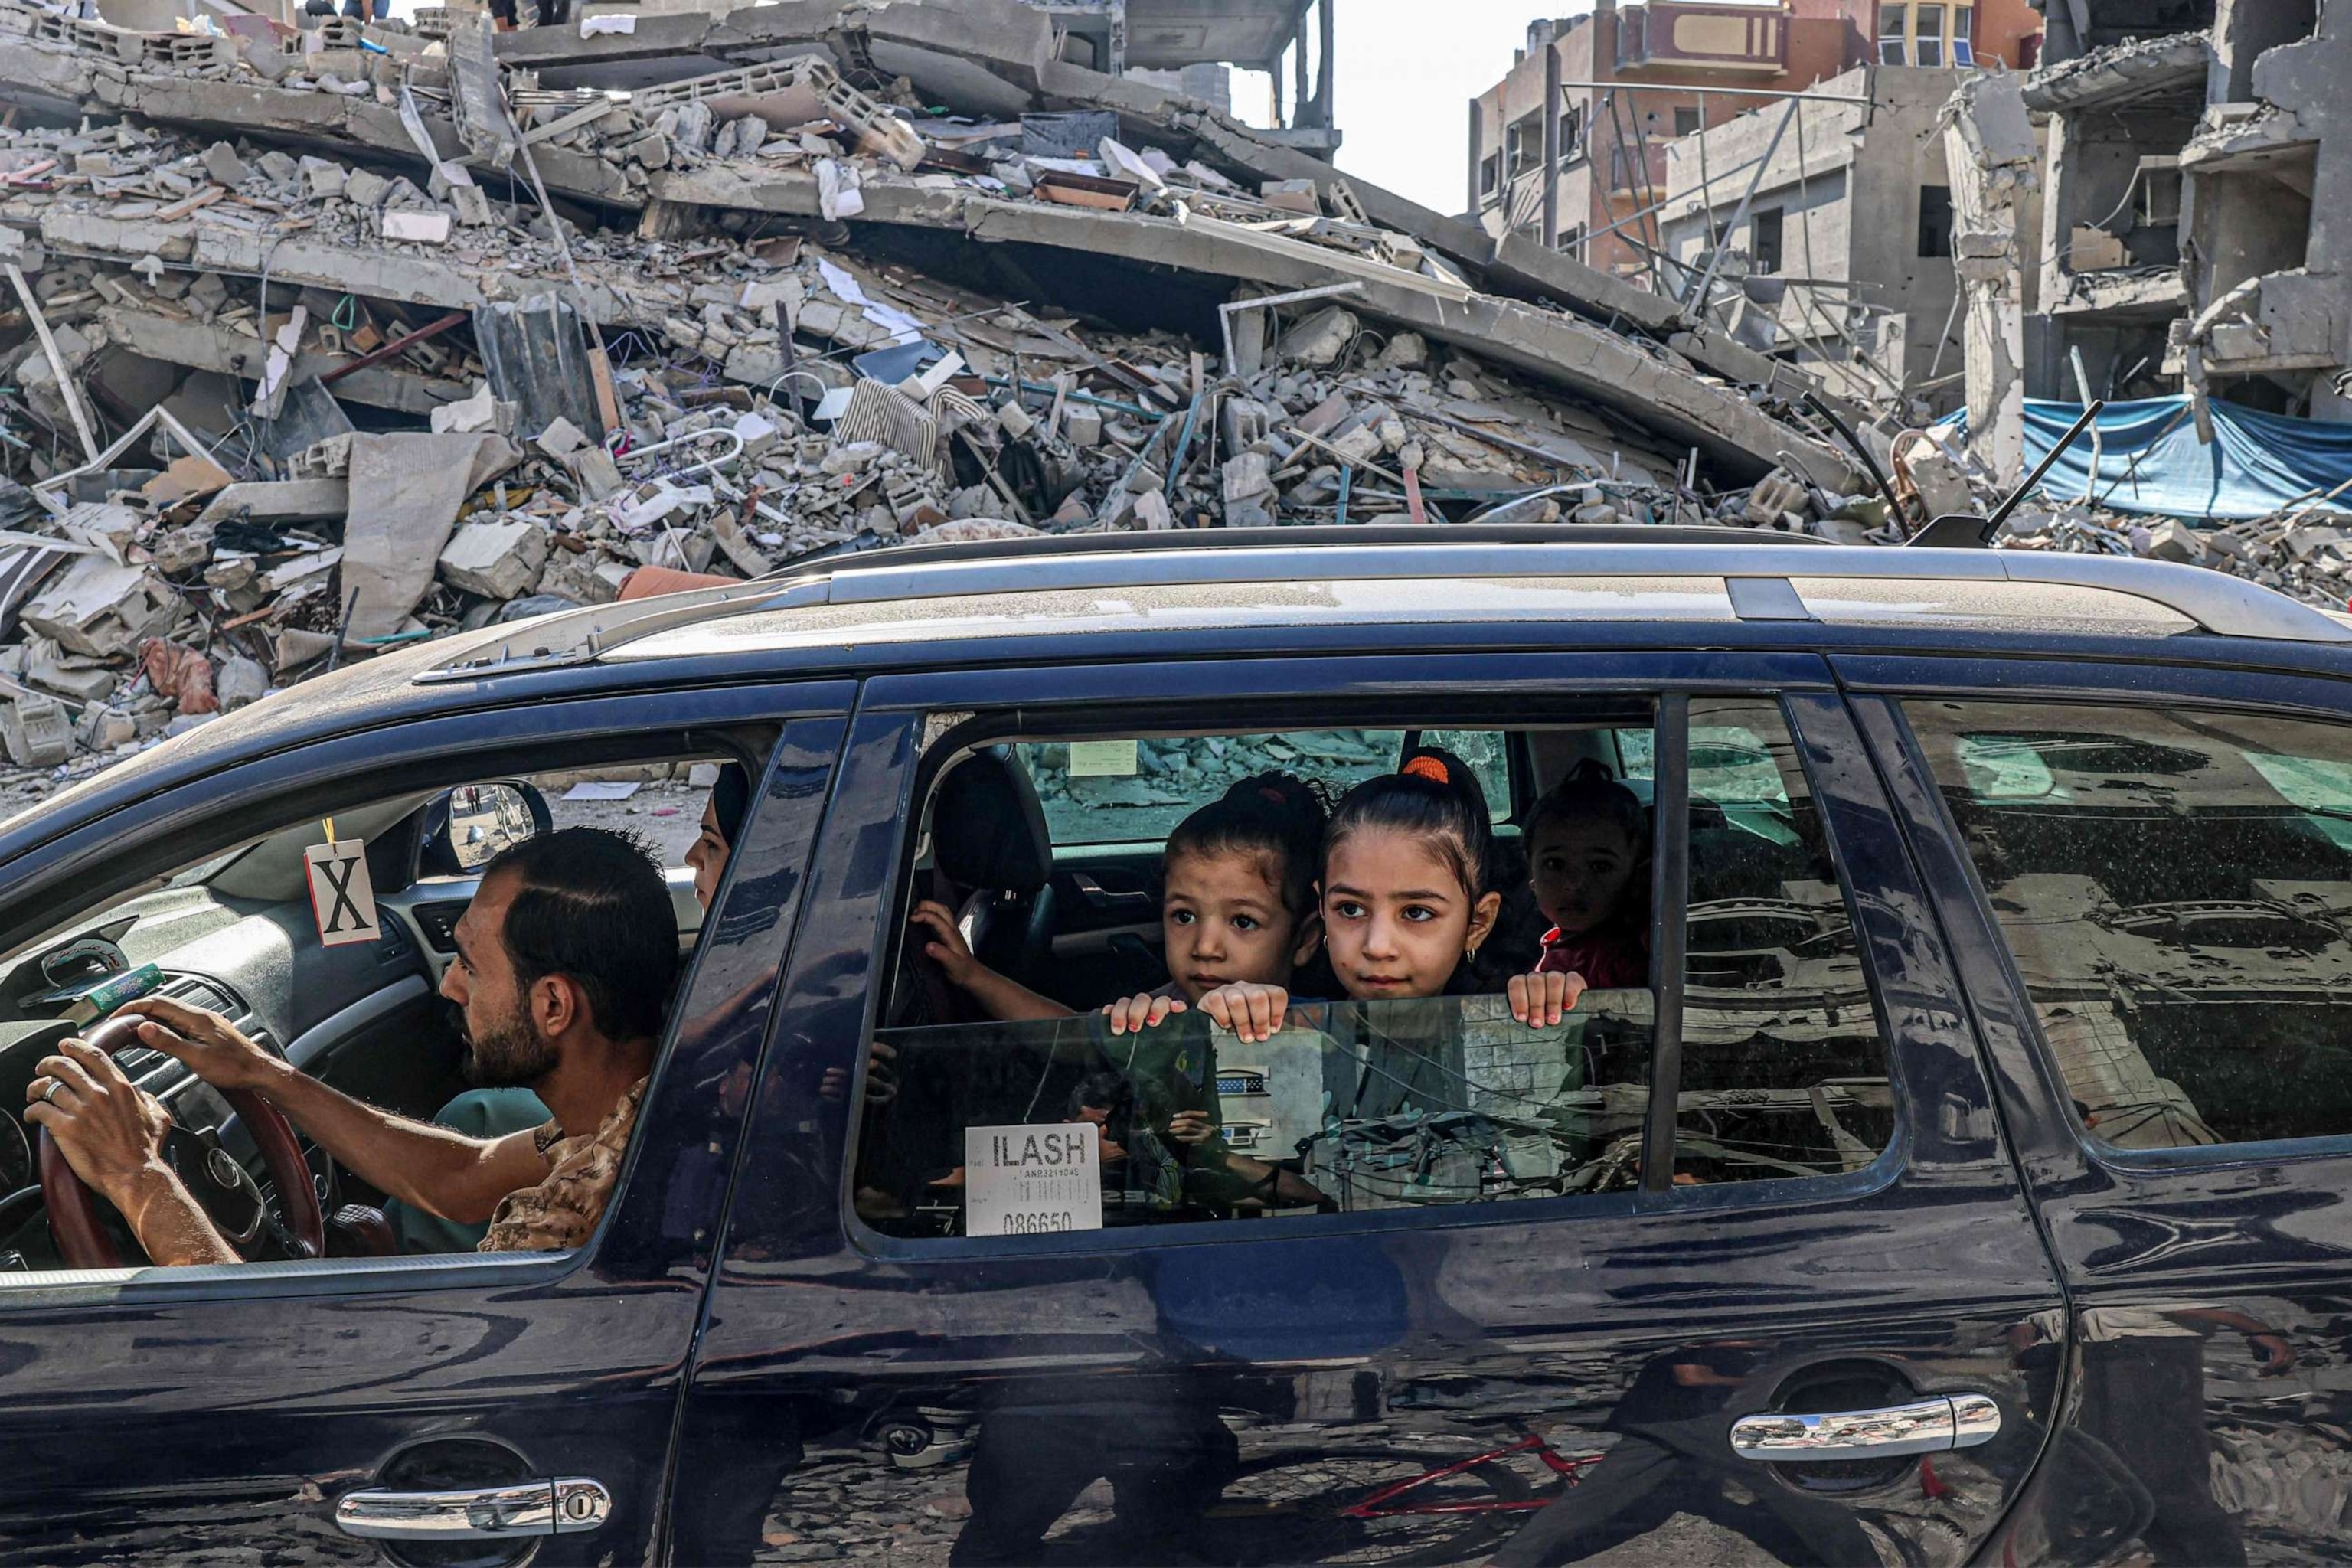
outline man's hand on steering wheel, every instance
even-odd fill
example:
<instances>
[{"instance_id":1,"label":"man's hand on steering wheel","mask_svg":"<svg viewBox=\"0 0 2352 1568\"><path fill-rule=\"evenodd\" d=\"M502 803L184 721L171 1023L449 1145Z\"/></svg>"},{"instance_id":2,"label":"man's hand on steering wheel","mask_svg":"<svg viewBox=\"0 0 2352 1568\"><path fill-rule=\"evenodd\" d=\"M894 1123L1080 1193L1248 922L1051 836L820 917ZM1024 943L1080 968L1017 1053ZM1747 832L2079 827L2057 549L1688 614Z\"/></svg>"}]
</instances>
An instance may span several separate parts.
<instances>
[{"instance_id":1,"label":"man's hand on steering wheel","mask_svg":"<svg viewBox=\"0 0 2352 1568\"><path fill-rule=\"evenodd\" d=\"M138 1213L137 1189L159 1176L171 1175L161 1156L163 1141L173 1124L171 1115L155 1098L136 1088L109 1055L76 1037L61 1041L57 1054L43 1058L28 1088L26 1121L48 1131L78 1178L129 1216Z\"/></svg>"},{"instance_id":2,"label":"man's hand on steering wheel","mask_svg":"<svg viewBox=\"0 0 2352 1568\"><path fill-rule=\"evenodd\" d=\"M274 1086L281 1062L220 1016L162 997L151 996L127 1003L115 1016L138 1016L140 1043L176 1058L209 1085L224 1090L241 1089L266 1091Z\"/></svg>"}]
</instances>

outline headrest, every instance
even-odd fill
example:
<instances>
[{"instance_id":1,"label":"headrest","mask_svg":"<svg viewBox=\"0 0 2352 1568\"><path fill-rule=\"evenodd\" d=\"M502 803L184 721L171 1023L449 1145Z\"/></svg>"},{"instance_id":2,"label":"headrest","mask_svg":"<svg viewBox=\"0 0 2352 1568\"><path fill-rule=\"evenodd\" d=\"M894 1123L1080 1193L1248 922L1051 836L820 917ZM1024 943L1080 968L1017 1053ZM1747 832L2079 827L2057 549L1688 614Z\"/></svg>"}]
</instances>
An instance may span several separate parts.
<instances>
[{"instance_id":1,"label":"headrest","mask_svg":"<svg viewBox=\"0 0 2352 1568\"><path fill-rule=\"evenodd\" d=\"M1046 886L1052 872L1051 842L1041 805L1029 775L1005 745L980 750L952 768L940 787L931 823L936 864L950 879L965 888L1030 894Z\"/></svg>"}]
</instances>

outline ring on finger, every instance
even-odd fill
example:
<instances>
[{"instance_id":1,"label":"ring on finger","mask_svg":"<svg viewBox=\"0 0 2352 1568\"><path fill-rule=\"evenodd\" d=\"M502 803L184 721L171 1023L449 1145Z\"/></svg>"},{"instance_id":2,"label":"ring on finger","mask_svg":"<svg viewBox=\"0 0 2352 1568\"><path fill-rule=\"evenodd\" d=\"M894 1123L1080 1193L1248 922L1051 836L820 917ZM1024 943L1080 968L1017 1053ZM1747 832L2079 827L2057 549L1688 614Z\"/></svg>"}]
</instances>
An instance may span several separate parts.
<instances>
[{"instance_id":1,"label":"ring on finger","mask_svg":"<svg viewBox=\"0 0 2352 1568\"><path fill-rule=\"evenodd\" d=\"M41 1102L45 1104L53 1103L55 1095L66 1086L61 1079L52 1078L47 1080L47 1085L38 1097Z\"/></svg>"}]
</instances>

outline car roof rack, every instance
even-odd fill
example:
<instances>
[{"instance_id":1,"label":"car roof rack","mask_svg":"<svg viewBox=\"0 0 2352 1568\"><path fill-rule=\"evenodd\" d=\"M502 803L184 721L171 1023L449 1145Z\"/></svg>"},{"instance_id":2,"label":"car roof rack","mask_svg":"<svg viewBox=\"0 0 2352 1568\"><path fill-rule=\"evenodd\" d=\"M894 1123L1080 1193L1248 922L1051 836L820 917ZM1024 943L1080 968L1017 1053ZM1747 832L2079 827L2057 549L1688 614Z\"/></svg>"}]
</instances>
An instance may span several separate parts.
<instances>
[{"instance_id":1,"label":"car roof rack","mask_svg":"<svg viewBox=\"0 0 2352 1568\"><path fill-rule=\"evenodd\" d=\"M1525 525L1306 527L1088 535L904 547L806 561L757 581L563 613L517 625L512 637L460 653L418 675L417 680L456 680L590 662L625 643L730 614L971 595L1323 580L1661 576L1999 583L2092 588L2158 604L2214 635L2317 643L2352 643L2352 628L2319 608L2210 568L2114 556L2034 551L1839 546L1804 536L1736 528Z\"/></svg>"}]
</instances>

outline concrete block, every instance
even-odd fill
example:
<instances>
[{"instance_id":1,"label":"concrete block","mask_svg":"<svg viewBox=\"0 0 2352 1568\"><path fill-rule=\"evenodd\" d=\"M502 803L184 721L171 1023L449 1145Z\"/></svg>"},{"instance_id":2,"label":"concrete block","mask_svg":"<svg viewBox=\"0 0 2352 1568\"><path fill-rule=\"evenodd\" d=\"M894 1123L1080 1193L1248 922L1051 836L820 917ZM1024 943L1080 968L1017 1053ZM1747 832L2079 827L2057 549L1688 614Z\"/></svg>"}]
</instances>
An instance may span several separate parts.
<instances>
[{"instance_id":1,"label":"concrete block","mask_svg":"<svg viewBox=\"0 0 2352 1568\"><path fill-rule=\"evenodd\" d=\"M342 165L329 160L306 155L299 162L299 168L303 178L306 194L313 199L329 199L338 197L344 194L348 173Z\"/></svg>"},{"instance_id":2,"label":"concrete block","mask_svg":"<svg viewBox=\"0 0 2352 1568\"><path fill-rule=\"evenodd\" d=\"M564 461L588 500L603 500L623 488L623 479L615 461L608 451L598 446L588 446L572 454Z\"/></svg>"},{"instance_id":3,"label":"concrete block","mask_svg":"<svg viewBox=\"0 0 2352 1568\"><path fill-rule=\"evenodd\" d=\"M110 668L87 661L45 658L31 660L24 680L41 690L79 703L100 702L112 696L121 684L121 678Z\"/></svg>"},{"instance_id":4,"label":"concrete block","mask_svg":"<svg viewBox=\"0 0 2352 1568\"><path fill-rule=\"evenodd\" d=\"M37 695L0 692L0 746L11 764L19 767L49 767L67 761L72 751L73 734L65 709L56 700Z\"/></svg>"},{"instance_id":5,"label":"concrete block","mask_svg":"<svg viewBox=\"0 0 2352 1568\"><path fill-rule=\"evenodd\" d=\"M203 154L203 163L207 174L217 183L232 189L238 187L251 175L251 170L226 142L215 142Z\"/></svg>"},{"instance_id":6,"label":"concrete block","mask_svg":"<svg viewBox=\"0 0 2352 1568\"><path fill-rule=\"evenodd\" d=\"M531 589L539 581L549 552L548 534L535 523L515 520L466 524L456 531L438 557L437 569L442 579L463 591L499 600L511 599Z\"/></svg>"},{"instance_id":7,"label":"concrete block","mask_svg":"<svg viewBox=\"0 0 2352 1568\"><path fill-rule=\"evenodd\" d=\"M346 512L349 501L348 479L341 477L316 477L272 482L248 482L231 485L215 495L196 521L212 523L242 511L259 521L289 522L341 519Z\"/></svg>"},{"instance_id":8,"label":"concrete block","mask_svg":"<svg viewBox=\"0 0 2352 1568\"><path fill-rule=\"evenodd\" d=\"M2206 552L2199 535L2186 524L2177 520L2167 519L2147 529L2149 542L2144 553L2151 559L2194 564L2203 562Z\"/></svg>"},{"instance_id":9,"label":"concrete block","mask_svg":"<svg viewBox=\"0 0 2352 1568\"><path fill-rule=\"evenodd\" d=\"M385 213L383 219L383 237L387 241L403 241L438 245L446 244L451 229L451 216L446 212L422 212L402 211Z\"/></svg>"},{"instance_id":10,"label":"concrete block","mask_svg":"<svg viewBox=\"0 0 2352 1568\"><path fill-rule=\"evenodd\" d=\"M1316 182L1310 179L1284 179L1262 182L1259 197L1267 205L1284 210L1320 216L1322 212Z\"/></svg>"},{"instance_id":11,"label":"concrete block","mask_svg":"<svg viewBox=\"0 0 2352 1568\"><path fill-rule=\"evenodd\" d=\"M138 725L132 715L119 709L95 705L87 709L74 732L75 738L84 748L93 752L105 752L133 743L140 738Z\"/></svg>"},{"instance_id":12,"label":"concrete block","mask_svg":"<svg viewBox=\"0 0 2352 1568\"><path fill-rule=\"evenodd\" d=\"M1230 506L1271 495L1274 490L1266 456L1257 452L1244 452L1224 462L1222 472L1223 501Z\"/></svg>"},{"instance_id":13,"label":"concrete block","mask_svg":"<svg viewBox=\"0 0 2352 1568\"><path fill-rule=\"evenodd\" d=\"M471 226L487 226L495 221L494 211L487 192L478 185L468 184L452 186L447 198L455 210L458 223Z\"/></svg>"},{"instance_id":14,"label":"concrete block","mask_svg":"<svg viewBox=\"0 0 2352 1568\"><path fill-rule=\"evenodd\" d=\"M20 618L27 628L47 636L68 651L109 658L130 655L143 637L161 633L180 614L184 604L167 582L146 567L118 564L100 556L78 557L45 590L26 603Z\"/></svg>"},{"instance_id":15,"label":"concrete block","mask_svg":"<svg viewBox=\"0 0 2352 1568\"><path fill-rule=\"evenodd\" d=\"M1074 405L1066 409L1063 423L1063 436L1072 446L1083 449L1094 448L1102 443L1103 421L1100 410L1080 405Z\"/></svg>"},{"instance_id":16,"label":"concrete block","mask_svg":"<svg viewBox=\"0 0 2352 1568\"><path fill-rule=\"evenodd\" d=\"M579 604L591 605L611 602L617 593L618 584L599 574L600 558L591 553L558 549L552 551L541 576L538 591L542 594L554 595Z\"/></svg>"},{"instance_id":17,"label":"concrete block","mask_svg":"<svg viewBox=\"0 0 2352 1568\"><path fill-rule=\"evenodd\" d=\"M350 170L341 193L345 200L362 206L374 207L382 205L389 193L391 183L383 176L364 168Z\"/></svg>"},{"instance_id":18,"label":"concrete block","mask_svg":"<svg viewBox=\"0 0 2352 1568\"><path fill-rule=\"evenodd\" d=\"M1359 332L1360 321L1352 312L1337 306L1328 306L1317 311L1285 332L1276 347L1276 357L1318 368L1326 367L1335 363Z\"/></svg>"},{"instance_id":19,"label":"concrete block","mask_svg":"<svg viewBox=\"0 0 2352 1568\"><path fill-rule=\"evenodd\" d=\"M232 655L224 663L215 679L215 694L223 710L232 710L259 700L267 692L269 683L268 672L259 662L240 655Z\"/></svg>"}]
</instances>

